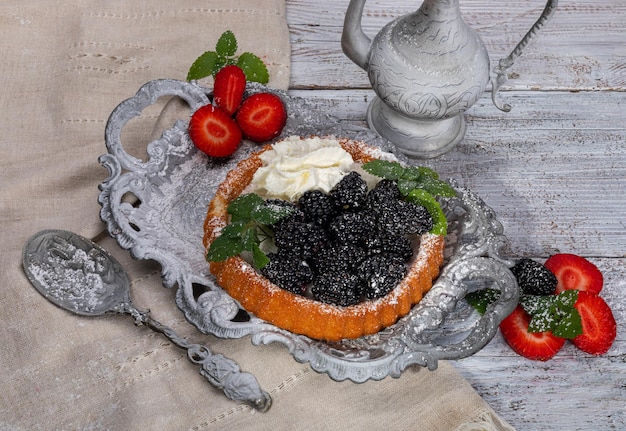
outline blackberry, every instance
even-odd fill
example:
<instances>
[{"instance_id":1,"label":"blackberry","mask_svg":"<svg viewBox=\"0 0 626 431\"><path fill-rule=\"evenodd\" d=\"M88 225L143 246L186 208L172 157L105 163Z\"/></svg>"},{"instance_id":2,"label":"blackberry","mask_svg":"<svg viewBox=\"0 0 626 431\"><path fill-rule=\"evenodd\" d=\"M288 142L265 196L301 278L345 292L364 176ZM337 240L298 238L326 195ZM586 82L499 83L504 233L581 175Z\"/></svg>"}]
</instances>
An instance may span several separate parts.
<instances>
[{"instance_id":1,"label":"blackberry","mask_svg":"<svg viewBox=\"0 0 626 431\"><path fill-rule=\"evenodd\" d=\"M366 248L368 255L384 254L397 256L406 262L412 257L413 253L411 242L407 237L398 235L391 235L385 232L377 232L365 240L364 247Z\"/></svg>"},{"instance_id":2,"label":"blackberry","mask_svg":"<svg viewBox=\"0 0 626 431\"><path fill-rule=\"evenodd\" d=\"M335 207L340 211L355 211L364 207L366 200L368 191L367 184L357 171L353 171L344 176L341 180L329 193L333 200Z\"/></svg>"},{"instance_id":3,"label":"blackberry","mask_svg":"<svg viewBox=\"0 0 626 431\"><path fill-rule=\"evenodd\" d=\"M276 223L270 227L274 229L277 226L279 226L284 223L299 222L305 222L305 216L303 212L294 204L288 201L279 199L269 199L265 201L265 204L269 206L284 207L289 208L293 211L287 216L286 216L281 219Z\"/></svg>"},{"instance_id":4,"label":"blackberry","mask_svg":"<svg viewBox=\"0 0 626 431\"><path fill-rule=\"evenodd\" d=\"M361 299L361 284L358 276L345 272L334 272L319 275L316 279L311 289L312 296L319 301L341 306L349 306L359 303Z\"/></svg>"},{"instance_id":5,"label":"blackberry","mask_svg":"<svg viewBox=\"0 0 626 431\"><path fill-rule=\"evenodd\" d=\"M311 190L304 193L300 198L298 202L300 208L308 221L314 222L320 225L325 226L336 214L334 203L331 196L319 190Z\"/></svg>"},{"instance_id":6,"label":"blackberry","mask_svg":"<svg viewBox=\"0 0 626 431\"><path fill-rule=\"evenodd\" d=\"M273 253L269 255L270 262L259 271L269 280L281 288L300 295L305 293L307 284L313 281L314 277L314 273L308 264L292 254L278 252L280 253Z\"/></svg>"},{"instance_id":7,"label":"blackberry","mask_svg":"<svg viewBox=\"0 0 626 431\"><path fill-rule=\"evenodd\" d=\"M375 187L368 193L366 200L367 207L375 210L382 206L386 205L389 202L394 202L400 200L402 197L396 182L388 179L383 179L377 183Z\"/></svg>"},{"instance_id":8,"label":"blackberry","mask_svg":"<svg viewBox=\"0 0 626 431\"><path fill-rule=\"evenodd\" d=\"M399 201L400 210L403 211L404 217L403 225L404 227L404 233L409 234L422 234L427 232L433 227L434 223L433 219L429 211L424 206L418 205L403 201Z\"/></svg>"},{"instance_id":9,"label":"blackberry","mask_svg":"<svg viewBox=\"0 0 626 431\"><path fill-rule=\"evenodd\" d=\"M324 248L312 258L313 265L317 272L321 274L332 272L349 272L354 270L367 255L364 249L355 244L346 244L331 242L328 246Z\"/></svg>"},{"instance_id":10,"label":"blackberry","mask_svg":"<svg viewBox=\"0 0 626 431\"><path fill-rule=\"evenodd\" d=\"M321 249L328 240L325 230L321 227L313 223L308 223L295 221L279 223L274 230L274 241L276 246L281 250L291 253L304 259L307 259Z\"/></svg>"},{"instance_id":11,"label":"blackberry","mask_svg":"<svg viewBox=\"0 0 626 431\"><path fill-rule=\"evenodd\" d=\"M364 294L369 299L375 299L380 298L386 295L395 288L399 281L403 279L406 274L407 269L405 263L398 257L379 254L371 256L362 262L358 269L359 273L364 285Z\"/></svg>"},{"instance_id":12,"label":"blackberry","mask_svg":"<svg viewBox=\"0 0 626 431\"><path fill-rule=\"evenodd\" d=\"M550 270L540 263L529 259L525 258L520 260L510 269L514 275L522 292L531 295L550 295L554 293L558 282L556 277Z\"/></svg>"},{"instance_id":13,"label":"blackberry","mask_svg":"<svg viewBox=\"0 0 626 431\"><path fill-rule=\"evenodd\" d=\"M375 211L377 218L377 225L379 229L396 235L415 234L422 234L430 230L433 226L433 218L425 207L416 205L402 200L390 201L385 204L378 207Z\"/></svg>"},{"instance_id":14,"label":"blackberry","mask_svg":"<svg viewBox=\"0 0 626 431\"><path fill-rule=\"evenodd\" d=\"M341 243L358 243L363 241L374 231L376 224L376 220L373 213L365 211L349 212L340 214L331 221L328 227L328 231L333 239Z\"/></svg>"}]
</instances>

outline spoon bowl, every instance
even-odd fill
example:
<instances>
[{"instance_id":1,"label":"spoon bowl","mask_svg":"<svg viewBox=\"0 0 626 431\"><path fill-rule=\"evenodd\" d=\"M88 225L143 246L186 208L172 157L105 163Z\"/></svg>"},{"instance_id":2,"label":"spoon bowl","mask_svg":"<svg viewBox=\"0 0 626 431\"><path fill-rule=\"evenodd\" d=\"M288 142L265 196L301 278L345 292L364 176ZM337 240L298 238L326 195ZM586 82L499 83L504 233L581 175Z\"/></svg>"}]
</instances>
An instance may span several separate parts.
<instances>
[{"instance_id":1,"label":"spoon bowl","mask_svg":"<svg viewBox=\"0 0 626 431\"><path fill-rule=\"evenodd\" d=\"M130 303L130 282L126 273L119 263L101 247L91 241L70 232L55 230L47 230L37 234L28 241L23 253L23 263L26 274L32 284L43 296L56 305L73 313L85 316L98 316L107 313L122 313Z\"/></svg>"}]
</instances>

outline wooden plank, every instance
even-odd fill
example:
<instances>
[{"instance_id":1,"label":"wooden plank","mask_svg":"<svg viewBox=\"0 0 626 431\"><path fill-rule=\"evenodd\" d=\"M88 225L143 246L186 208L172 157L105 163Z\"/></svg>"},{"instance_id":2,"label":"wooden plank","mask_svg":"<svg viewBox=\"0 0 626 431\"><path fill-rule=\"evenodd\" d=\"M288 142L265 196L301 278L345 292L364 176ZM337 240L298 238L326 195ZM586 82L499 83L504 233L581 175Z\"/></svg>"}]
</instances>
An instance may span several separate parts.
<instances>
[{"instance_id":1,"label":"wooden plank","mask_svg":"<svg viewBox=\"0 0 626 431\"><path fill-rule=\"evenodd\" d=\"M504 97L514 106L511 113L502 113L493 106L487 94L467 112L468 129L465 139L451 152L438 158L420 163L434 168L445 178L452 178L477 193L496 213L503 224L510 243L510 253L514 255L547 256L556 252L574 252L589 256L624 257L626 200L622 196L626 186L626 119L624 112L626 92L505 92ZM291 91L294 96L306 97L318 109L331 113L347 123L364 125L365 110L374 93L369 90L319 91Z\"/></svg>"},{"instance_id":2,"label":"wooden plank","mask_svg":"<svg viewBox=\"0 0 626 431\"><path fill-rule=\"evenodd\" d=\"M587 90L626 90L626 3L619 0L589 0L580 2L561 2L553 18L541 33L537 41L529 46L510 71L510 77L502 89ZM291 88L370 88L367 75L342 54L340 42L347 2L316 2L296 0L287 0L287 16L291 34L292 51ZM496 8L490 0L462 0L461 7L464 19L475 29L485 43L490 54L492 65L507 55L539 16L545 3L541 1L514 0ZM393 19L416 10L420 2L396 2L382 0L366 2L363 20L364 31L372 37L386 24Z\"/></svg>"}]
</instances>

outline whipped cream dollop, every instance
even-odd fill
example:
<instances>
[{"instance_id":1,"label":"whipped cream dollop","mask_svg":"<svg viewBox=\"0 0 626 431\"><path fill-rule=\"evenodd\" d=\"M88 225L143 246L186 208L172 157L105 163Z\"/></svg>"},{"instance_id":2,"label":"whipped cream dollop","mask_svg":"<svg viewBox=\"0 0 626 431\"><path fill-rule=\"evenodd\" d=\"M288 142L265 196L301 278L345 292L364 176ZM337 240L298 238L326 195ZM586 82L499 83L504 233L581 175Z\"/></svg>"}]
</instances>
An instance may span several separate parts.
<instances>
[{"instance_id":1,"label":"whipped cream dollop","mask_svg":"<svg viewBox=\"0 0 626 431\"><path fill-rule=\"evenodd\" d=\"M317 189L327 193L351 170L354 162L350 154L342 148L338 140L330 138L322 138L318 137L302 138L298 136L291 136L273 145L272 149L259 155L264 165L255 172L251 183L257 191L269 198L275 198L296 201L305 191Z\"/></svg>"}]
</instances>

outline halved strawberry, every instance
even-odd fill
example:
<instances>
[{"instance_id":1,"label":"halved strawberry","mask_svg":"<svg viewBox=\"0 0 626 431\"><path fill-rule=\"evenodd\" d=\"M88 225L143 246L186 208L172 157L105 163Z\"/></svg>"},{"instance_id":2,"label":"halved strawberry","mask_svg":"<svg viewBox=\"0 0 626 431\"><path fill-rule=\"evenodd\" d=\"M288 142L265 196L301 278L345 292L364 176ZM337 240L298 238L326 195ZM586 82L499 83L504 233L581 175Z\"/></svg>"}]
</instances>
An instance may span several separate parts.
<instances>
[{"instance_id":1,"label":"halved strawberry","mask_svg":"<svg viewBox=\"0 0 626 431\"><path fill-rule=\"evenodd\" d=\"M510 315L501 322L500 327L501 332L505 340L516 353L529 359L535 360L546 361L555 356L565 343L565 339L555 336L549 331L545 332L529 333L528 330L530 317L519 304Z\"/></svg>"},{"instance_id":2,"label":"halved strawberry","mask_svg":"<svg viewBox=\"0 0 626 431\"><path fill-rule=\"evenodd\" d=\"M241 104L246 86L246 78L242 69L235 65L228 65L219 70L215 77L213 93L215 104L231 116L237 111Z\"/></svg>"},{"instance_id":3,"label":"halved strawberry","mask_svg":"<svg viewBox=\"0 0 626 431\"><path fill-rule=\"evenodd\" d=\"M286 123L287 117L286 109L280 97L272 93L262 92L250 96L245 99L236 115L236 120L242 130L244 135L253 142L264 142L274 138L279 135Z\"/></svg>"},{"instance_id":4,"label":"halved strawberry","mask_svg":"<svg viewBox=\"0 0 626 431\"><path fill-rule=\"evenodd\" d=\"M212 105L206 105L201 107L193 113L189 125L189 135L194 144L202 151L208 155L214 157L225 157L231 155L237 148L242 139L242 132L235 122L229 115L219 108Z\"/></svg>"},{"instance_id":5,"label":"halved strawberry","mask_svg":"<svg viewBox=\"0 0 626 431\"><path fill-rule=\"evenodd\" d=\"M561 253L553 255L547 259L544 264L556 277L558 281L556 289L557 294L569 289L573 289L581 291L586 291L597 295L601 290L603 286L603 276L599 269L592 263L585 258L572 254Z\"/></svg>"},{"instance_id":6,"label":"halved strawberry","mask_svg":"<svg viewBox=\"0 0 626 431\"><path fill-rule=\"evenodd\" d=\"M582 327L582 334L573 339L574 345L583 351L595 355L601 355L607 352L612 345L616 337L616 322L610 308L603 298L588 292L582 291L579 292L577 301L574 306L578 311L581 317Z\"/></svg>"}]
</instances>

